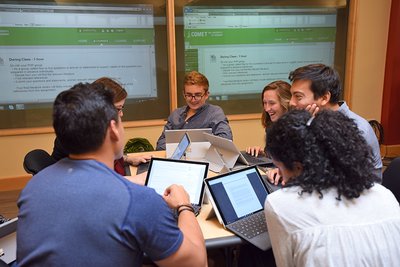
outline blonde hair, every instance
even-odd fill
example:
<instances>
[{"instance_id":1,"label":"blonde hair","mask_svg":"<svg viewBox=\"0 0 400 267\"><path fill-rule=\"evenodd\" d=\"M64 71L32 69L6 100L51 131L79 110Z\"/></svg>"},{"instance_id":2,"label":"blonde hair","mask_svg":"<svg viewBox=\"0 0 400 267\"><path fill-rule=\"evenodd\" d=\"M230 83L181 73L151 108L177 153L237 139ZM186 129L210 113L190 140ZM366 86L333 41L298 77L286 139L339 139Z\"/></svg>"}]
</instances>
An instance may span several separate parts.
<instances>
[{"instance_id":1,"label":"blonde hair","mask_svg":"<svg viewBox=\"0 0 400 267\"><path fill-rule=\"evenodd\" d=\"M184 78L184 85L198 85L203 86L205 93L207 93L209 88L209 83L207 77L202 74L196 71L192 71L188 73L187 73Z\"/></svg>"}]
</instances>

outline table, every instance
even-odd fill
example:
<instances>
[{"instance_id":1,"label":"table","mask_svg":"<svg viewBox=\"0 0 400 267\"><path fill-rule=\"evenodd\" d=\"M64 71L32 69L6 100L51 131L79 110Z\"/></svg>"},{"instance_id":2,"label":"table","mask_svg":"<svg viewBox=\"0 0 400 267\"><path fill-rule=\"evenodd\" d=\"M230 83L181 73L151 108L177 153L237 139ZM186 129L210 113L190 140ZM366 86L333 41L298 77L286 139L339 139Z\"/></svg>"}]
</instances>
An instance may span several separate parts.
<instances>
[{"instance_id":1,"label":"table","mask_svg":"<svg viewBox=\"0 0 400 267\"><path fill-rule=\"evenodd\" d=\"M231 232L223 228L223 227L215 216L209 219L207 217L212 209L212 205L208 203L203 204L200 213L197 217L200 226L205 240L206 248L208 249L212 249L230 247L238 245L245 243L246 242ZM163 151L154 151L150 152L146 152L134 153L128 155L133 155L137 156L142 155L150 155L156 157L165 158L167 152ZM130 166L130 173L134 176L136 173L136 166ZM212 176L217 175L209 170L208 177Z\"/></svg>"}]
</instances>

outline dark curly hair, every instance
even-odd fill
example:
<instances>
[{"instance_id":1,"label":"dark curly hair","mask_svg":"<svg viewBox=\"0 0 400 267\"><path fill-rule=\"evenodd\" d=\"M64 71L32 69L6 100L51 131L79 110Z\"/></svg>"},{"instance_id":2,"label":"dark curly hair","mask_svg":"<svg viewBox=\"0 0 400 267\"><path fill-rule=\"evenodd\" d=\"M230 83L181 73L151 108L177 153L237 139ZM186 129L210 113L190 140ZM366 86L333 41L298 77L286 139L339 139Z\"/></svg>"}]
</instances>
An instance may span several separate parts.
<instances>
[{"instance_id":1,"label":"dark curly hair","mask_svg":"<svg viewBox=\"0 0 400 267\"><path fill-rule=\"evenodd\" d=\"M303 170L301 174L288 182L287 186L299 185L302 189L301 194L305 192L311 193L315 190L323 197L322 190L335 187L338 194L337 199L340 200L342 195L349 199L358 198L363 190L371 188L376 178L373 172L373 162L370 149L353 120L338 112L327 110L320 111L312 120L310 113L304 110L293 110L283 115L272 127L267 136L267 151L273 159L282 162L287 169L294 170L294 162L302 164Z\"/></svg>"},{"instance_id":2,"label":"dark curly hair","mask_svg":"<svg viewBox=\"0 0 400 267\"><path fill-rule=\"evenodd\" d=\"M300 67L293 71L289 75L289 79L292 83L298 80L307 80L311 81L311 89L314 95L314 99L318 99L324 95L329 91L331 95L329 102L335 104L339 102L341 95L342 91L341 82L338 72L333 68L323 64L310 64L305 66Z\"/></svg>"}]
</instances>

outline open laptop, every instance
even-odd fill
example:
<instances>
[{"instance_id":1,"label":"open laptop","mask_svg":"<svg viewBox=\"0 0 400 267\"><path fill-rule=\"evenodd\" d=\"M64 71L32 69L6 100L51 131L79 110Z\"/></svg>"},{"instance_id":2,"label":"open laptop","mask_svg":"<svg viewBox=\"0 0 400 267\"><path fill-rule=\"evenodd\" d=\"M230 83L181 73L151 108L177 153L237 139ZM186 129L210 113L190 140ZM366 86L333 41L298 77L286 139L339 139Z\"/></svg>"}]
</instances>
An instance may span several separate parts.
<instances>
[{"instance_id":1,"label":"open laptop","mask_svg":"<svg viewBox=\"0 0 400 267\"><path fill-rule=\"evenodd\" d=\"M16 217L12 219L1 224L0 225L0 259L4 261L5 263L10 264L16 260L16 234L18 217Z\"/></svg>"},{"instance_id":2,"label":"open laptop","mask_svg":"<svg viewBox=\"0 0 400 267\"><path fill-rule=\"evenodd\" d=\"M212 133L212 128L201 128L199 129L183 129L169 130L165 130L166 146L166 157L168 158L172 155L176 148L183 135L186 133L188 134L191 142L190 146L186 152L186 158L190 160L200 159L204 157L207 151L210 146L210 144L206 138L205 138L203 133Z\"/></svg>"},{"instance_id":3,"label":"open laptop","mask_svg":"<svg viewBox=\"0 0 400 267\"><path fill-rule=\"evenodd\" d=\"M256 166L253 166L205 179L208 196L217 217L220 222L224 227L262 250L266 250L271 248L264 212L264 203L269 192L266 187Z\"/></svg>"},{"instance_id":4,"label":"open laptop","mask_svg":"<svg viewBox=\"0 0 400 267\"><path fill-rule=\"evenodd\" d=\"M265 165L272 164L271 160L267 158L257 164L249 162L237 148L231 140L210 134L204 133L205 138L209 141L211 145L206 153L205 160L210 163L210 170L217 173L224 172L226 169L230 171L235 168L241 168L252 165L256 165L261 164Z\"/></svg>"},{"instance_id":5,"label":"open laptop","mask_svg":"<svg viewBox=\"0 0 400 267\"><path fill-rule=\"evenodd\" d=\"M158 194L163 195L166 188L173 184L177 184L182 185L189 195L191 204L195 210L196 216L200 210L204 195L204 189L205 187L204 180L207 176L208 172L208 163L202 162L187 161L159 158L151 158L150 165L146 178L145 185L154 189Z\"/></svg>"},{"instance_id":6,"label":"open laptop","mask_svg":"<svg viewBox=\"0 0 400 267\"><path fill-rule=\"evenodd\" d=\"M182 158L189 147L191 143L191 141L188 134L186 133L184 133L181 137L181 138L178 144L175 148L175 149L169 158L178 160ZM151 162L146 162L148 163L142 163L137 166L137 169L136 174L139 174L144 172L148 170L150 163Z\"/></svg>"}]
</instances>

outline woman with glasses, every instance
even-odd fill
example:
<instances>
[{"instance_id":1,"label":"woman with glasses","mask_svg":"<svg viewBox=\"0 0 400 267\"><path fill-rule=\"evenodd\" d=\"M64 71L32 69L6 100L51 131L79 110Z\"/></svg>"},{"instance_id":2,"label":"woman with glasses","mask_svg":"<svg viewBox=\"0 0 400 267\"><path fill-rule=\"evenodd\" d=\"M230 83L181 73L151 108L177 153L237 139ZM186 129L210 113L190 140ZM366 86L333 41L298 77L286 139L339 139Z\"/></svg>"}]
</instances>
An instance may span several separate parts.
<instances>
[{"instance_id":1,"label":"woman with glasses","mask_svg":"<svg viewBox=\"0 0 400 267\"><path fill-rule=\"evenodd\" d=\"M188 129L212 128L212 134L232 140L232 132L227 119L222 109L215 105L210 104L206 102L209 96L209 83L207 78L202 74L196 71L193 71L186 74L184 80L184 84L183 95L186 101L186 105L175 110L170 115L162 133L157 142L157 150L166 150L165 137L165 130Z\"/></svg>"},{"instance_id":2,"label":"woman with glasses","mask_svg":"<svg viewBox=\"0 0 400 267\"><path fill-rule=\"evenodd\" d=\"M114 105L117 110L120 117L123 118L123 110L125 102L127 97L127 93L125 89L118 83L112 79L107 77L102 77L93 82L93 84L100 84L114 93ZM136 166L140 164L140 163L144 163L150 160L150 156L130 156L125 155L121 159L115 160L114 165L114 170L120 174L125 175L124 167L124 163L127 163ZM64 148L57 137L54 142L54 146L53 151L51 156L57 161L68 156L69 152Z\"/></svg>"}]
</instances>

